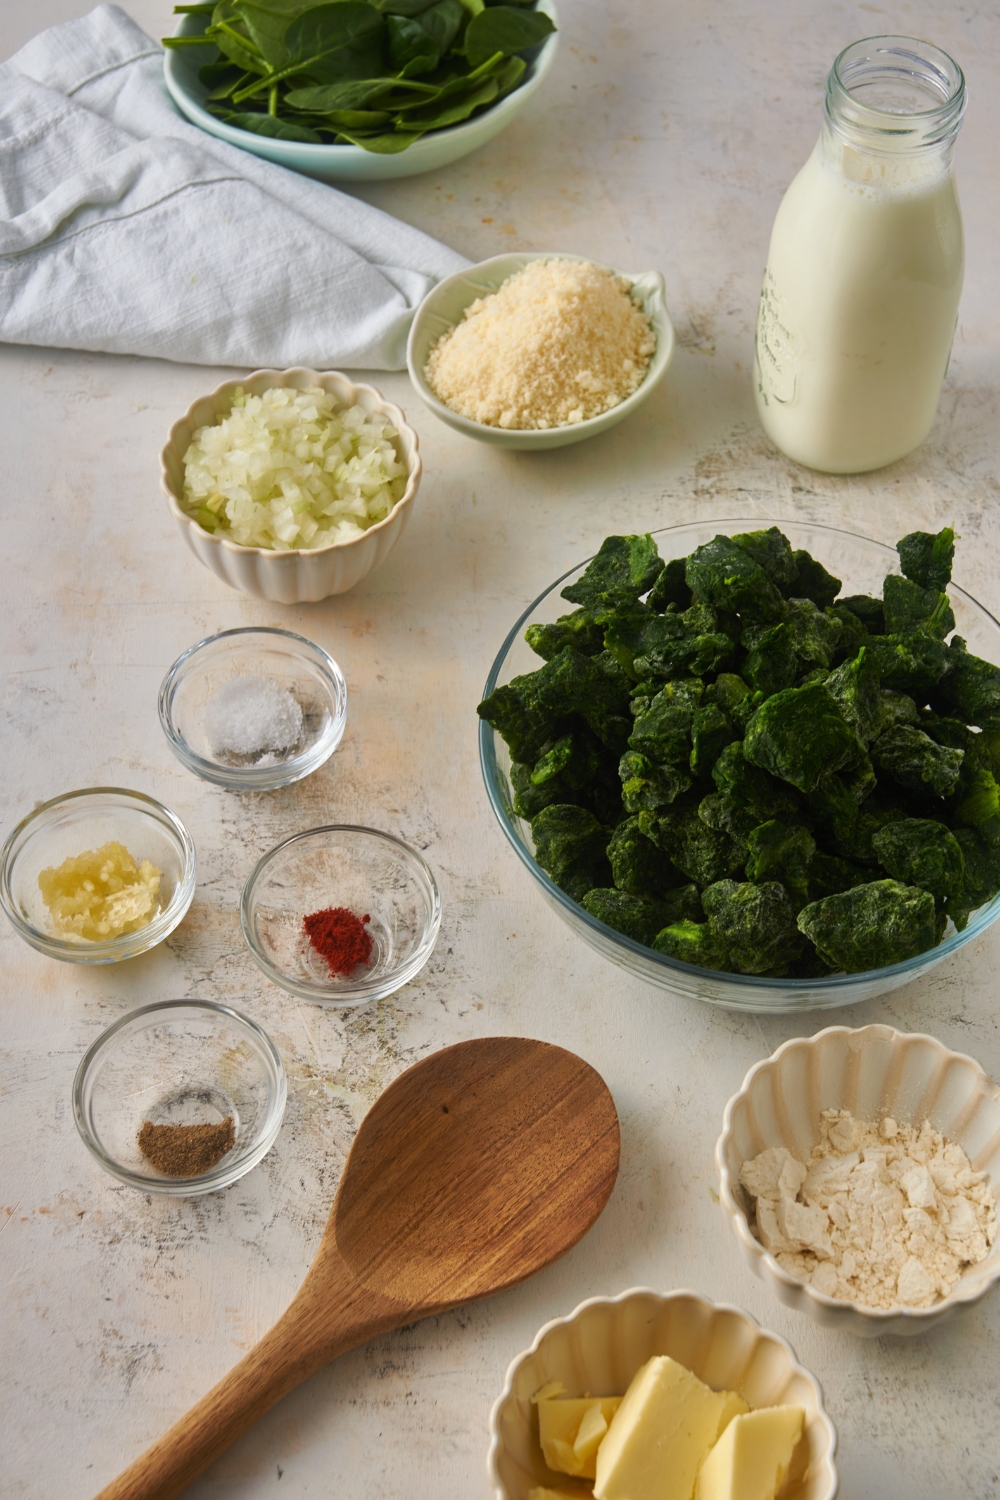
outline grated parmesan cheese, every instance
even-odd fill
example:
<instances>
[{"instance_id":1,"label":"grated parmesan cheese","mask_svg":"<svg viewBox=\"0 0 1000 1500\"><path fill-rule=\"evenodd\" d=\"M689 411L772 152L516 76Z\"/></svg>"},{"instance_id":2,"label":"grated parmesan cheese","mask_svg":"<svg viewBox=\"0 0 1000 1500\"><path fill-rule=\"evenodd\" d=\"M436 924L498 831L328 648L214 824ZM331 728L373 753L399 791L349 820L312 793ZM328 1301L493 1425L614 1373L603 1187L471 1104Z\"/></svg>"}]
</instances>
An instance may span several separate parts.
<instances>
[{"instance_id":1,"label":"grated parmesan cheese","mask_svg":"<svg viewBox=\"0 0 1000 1500\"><path fill-rule=\"evenodd\" d=\"M630 281L591 263L556 258L533 262L504 282L497 292L476 300L465 309L463 321L440 337L432 347L423 373L435 395L456 413L483 424L508 429L544 429L578 423L606 412L633 393L644 379L656 344L649 317L632 297Z\"/></svg>"}]
</instances>

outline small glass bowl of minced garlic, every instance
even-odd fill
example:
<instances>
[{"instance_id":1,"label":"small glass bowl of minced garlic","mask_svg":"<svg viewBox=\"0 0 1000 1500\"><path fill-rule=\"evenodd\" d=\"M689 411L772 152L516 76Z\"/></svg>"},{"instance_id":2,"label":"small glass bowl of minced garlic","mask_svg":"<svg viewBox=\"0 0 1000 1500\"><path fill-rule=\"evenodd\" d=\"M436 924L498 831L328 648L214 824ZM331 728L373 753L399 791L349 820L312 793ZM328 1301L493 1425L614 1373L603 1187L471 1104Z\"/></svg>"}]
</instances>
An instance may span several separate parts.
<instances>
[{"instance_id":1,"label":"small glass bowl of minced garlic","mask_svg":"<svg viewBox=\"0 0 1000 1500\"><path fill-rule=\"evenodd\" d=\"M0 854L0 904L21 937L40 952L65 962L103 964L129 959L154 947L176 928L192 903L196 878L196 856L192 838L175 814L150 796L120 788L92 788L71 792L40 804L12 830Z\"/></svg>"}]
</instances>

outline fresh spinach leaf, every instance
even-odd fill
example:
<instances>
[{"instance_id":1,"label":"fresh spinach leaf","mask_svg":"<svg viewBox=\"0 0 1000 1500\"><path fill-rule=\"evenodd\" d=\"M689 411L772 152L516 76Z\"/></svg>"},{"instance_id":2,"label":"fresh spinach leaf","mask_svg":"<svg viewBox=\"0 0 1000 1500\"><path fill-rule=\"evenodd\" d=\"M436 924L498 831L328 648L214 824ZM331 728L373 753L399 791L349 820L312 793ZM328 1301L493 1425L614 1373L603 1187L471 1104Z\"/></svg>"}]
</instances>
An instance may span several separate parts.
<instances>
[{"instance_id":1,"label":"fresh spinach leaf","mask_svg":"<svg viewBox=\"0 0 1000 1500\"><path fill-rule=\"evenodd\" d=\"M465 35L465 52L472 67L476 67L498 53L508 56L522 52L538 44L554 32L555 28L549 17L540 12L517 8L504 4L485 9L470 20Z\"/></svg>"},{"instance_id":2,"label":"fresh spinach leaf","mask_svg":"<svg viewBox=\"0 0 1000 1500\"><path fill-rule=\"evenodd\" d=\"M406 118L407 128L421 125L428 129L442 128L465 120L478 108L491 102L497 97L499 86L496 78L485 80L473 86L466 94L453 96L437 108L433 106L408 114Z\"/></svg>"},{"instance_id":3,"label":"fresh spinach leaf","mask_svg":"<svg viewBox=\"0 0 1000 1500\"><path fill-rule=\"evenodd\" d=\"M435 0L435 3L419 14L419 24L428 35L435 47L439 57L445 56L453 46L468 18L468 14L459 0Z\"/></svg>"},{"instance_id":4,"label":"fresh spinach leaf","mask_svg":"<svg viewBox=\"0 0 1000 1500\"><path fill-rule=\"evenodd\" d=\"M419 74L433 71L438 65L441 55L433 40L417 19L389 15L386 21L386 31L390 64L402 80L413 74Z\"/></svg>"},{"instance_id":5,"label":"fresh spinach leaf","mask_svg":"<svg viewBox=\"0 0 1000 1500\"><path fill-rule=\"evenodd\" d=\"M289 58L283 40L291 20L316 4L314 0L232 0L236 10L244 24L247 31L273 70L283 67Z\"/></svg>"},{"instance_id":6,"label":"fresh spinach leaf","mask_svg":"<svg viewBox=\"0 0 1000 1500\"><path fill-rule=\"evenodd\" d=\"M381 66L385 23L381 15L369 5L358 0L331 0L331 2L313 6L293 19L285 31L282 44L285 58L272 82L293 74L306 75L316 83L331 83L349 79L369 79Z\"/></svg>"},{"instance_id":7,"label":"fresh spinach leaf","mask_svg":"<svg viewBox=\"0 0 1000 1500\"><path fill-rule=\"evenodd\" d=\"M322 144L322 137L315 131L300 124L275 117L263 112L259 113L245 111L225 113L222 117L226 122L242 129L273 138L312 144Z\"/></svg>"},{"instance_id":8,"label":"fresh spinach leaf","mask_svg":"<svg viewBox=\"0 0 1000 1500\"><path fill-rule=\"evenodd\" d=\"M248 75L260 75L268 73L268 65L260 50L252 40L235 26L228 24L213 26L211 34L214 41L226 58Z\"/></svg>"},{"instance_id":9,"label":"fresh spinach leaf","mask_svg":"<svg viewBox=\"0 0 1000 1500\"><path fill-rule=\"evenodd\" d=\"M384 14L408 17L413 17L417 16L434 4L436 0L367 0L373 7Z\"/></svg>"},{"instance_id":10,"label":"fresh spinach leaf","mask_svg":"<svg viewBox=\"0 0 1000 1500\"><path fill-rule=\"evenodd\" d=\"M389 77L380 79L350 80L339 83L304 87L291 90L284 96L284 102L293 109L322 114L380 106L392 96L403 94L422 100L435 97L439 89L411 80L402 80Z\"/></svg>"}]
</instances>

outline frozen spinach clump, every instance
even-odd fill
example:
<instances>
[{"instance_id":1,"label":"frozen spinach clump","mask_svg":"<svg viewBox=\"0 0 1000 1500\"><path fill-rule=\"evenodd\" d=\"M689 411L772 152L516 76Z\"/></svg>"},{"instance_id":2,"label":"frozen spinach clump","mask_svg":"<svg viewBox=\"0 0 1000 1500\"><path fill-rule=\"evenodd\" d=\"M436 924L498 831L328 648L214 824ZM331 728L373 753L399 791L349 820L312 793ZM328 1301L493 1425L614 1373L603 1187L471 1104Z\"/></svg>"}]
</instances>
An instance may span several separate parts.
<instances>
[{"instance_id":1,"label":"frozen spinach clump","mask_svg":"<svg viewBox=\"0 0 1000 1500\"><path fill-rule=\"evenodd\" d=\"M850 973L879 968L911 958L933 946L937 940L934 899L930 892L890 879L874 881L822 899L805 907L798 915L798 927L813 943L818 953L833 967Z\"/></svg>"},{"instance_id":2,"label":"frozen spinach clump","mask_svg":"<svg viewBox=\"0 0 1000 1500\"><path fill-rule=\"evenodd\" d=\"M965 641L956 635L947 649L946 665L940 691L941 699L958 713L966 723L985 729L1000 729L1000 668L968 652Z\"/></svg>"},{"instance_id":3,"label":"frozen spinach clump","mask_svg":"<svg viewBox=\"0 0 1000 1500\"><path fill-rule=\"evenodd\" d=\"M763 567L733 540L720 535L711 542L700 547L688 557L685 570L685 581L695 597L717 608L734 613L749 622L768 622L782 619L786 611L783 598Z\"/></svg>"},{"instance_id":4,"label":"frozen spinach clump","mask_svg":"<svg viewBox=\"0 0 1000 1500\"><path fill-rule=\"evenodd\" d=\"M578 806L553 804L542 811L530 822L538 863L565 892L578 901L592 888L609 884L610 869L606 855L609 831L601 825L593 814Z\"/></svg>"},{"instance_id":5,"label":"frozen spinach clump","mask_svg":"<svg viewBox=\"0 0 1000 1500\"><path fill-rule=\"evenodd\" d=\"M614 885L620 890L633 895L661 892L681 883L682 878L668 857L641 830L638 816L630 816L618 824L609 841L606 852L611 865Z\"/></svg>"},{"instance_id":6,"label":"frozen spinach clump","mask_svg":"<svg viewBox=\"0 0 1000 1500\"><path fill-rule=\"evenodd\" d=\"M512 812L530 822L538 862L560 888L606 926L679 962L725 972L804 979L896 963L936 945L949 921L959 930L1000 891L1000 668L972 654L958 635L948 591L955 541L953 531L913 532L898 543L901 573L887 576L880 594L841 595L841 582L808 552L793 548L778 526L715 538L686 557L662 561L651 535L609 537L582 573L561 592L574 610L525 633L541 664L493 691L478 710L509 745Z\"/></svg>"},{"instance_id":7,"label":"frozen spinach clump","mask_svg":"<svg viewBox=\"0 0 1000 1500\"><path fill-rule=\"evenodd\" d=\"M872 759L875 767L917 795L926 790L943 797L954 789L959 779L964 750L941 746L922 730L911 725L901 725L885 731L872 745Z\"/></svg>"},{"instance_id":8,"label":"frozen spinach clump","mask_svg":"<svg viewBox=\"0 0 1000 1500\"><path fill-rule=\"evenodd\" d=\"M823 684L814 682L800 688L792 688L772 695L756 712L748 725L743 747L746 759L806 793L814 791L822 778L858 761L862 751L857 736L834 698Z\"/></svg>"},{"instance_id":9,"label":"frozen spinach clump","mask_svg":"<svg viewBox=\"0 0 1000 1500\"><path fill-rule=\"evenodd\" d=\"M711 931L725 947L734 968L741 973L779 975L803 952L804 944L796 923L795 908L782 884L773 880L758 884L723 880L712 885L702 892L702 902Z\"/></svg>"},{"instance_id":10,"label":"frozen spinach clump","mask_svg":"<svg viewBox=\"0 0 1000 1500\"><path fill-rule=\"evenodd\" d=\"M786 893L800 906L807 902L810 883L810 868L817 848L815 839L803 825L787 826L776 818L757 826L748 837L749 857L746 868L747 879L754 882L780 881Z\"/></svg>"},{"instance_id":11,"label":"frozen spinach clump","mask_svg":"<svg viewBox=\"0 0 1000 1500\"><path fill-rule=\"evenodd\" d=\"M695 966L731 973L733 968L726 946L706 922L698 922L691 919L683 919L667 926L658 933L651 945L654 950L667 956Z\"/></svg>"},{"instance_id":12,"label":"frozen spinach clump","mask_svg":"<svg viewBox=\"0 0 1000 1500\"><path fill-rule=\"evenodd\" d=\"M921 532L910 533L896 544L903 576L925 589L944 590L950 581L954 556L955 534L951 527L947 527L935 535Z\"/></svg>"},{"instance_id":13,"label":"frozen spinach clump","mask_svg":"<svg viewBox=\"0 0 1000 1500\"><path fill-rule=\"evenodd\" d=\"M942 898L959 895L964 886L965 864L961 846L953 834L941 823L924 819L906 819L888 824L873 837L872 843L881 863L896 880L930 891L932 895Z\"/></svg>"}]
</instances>

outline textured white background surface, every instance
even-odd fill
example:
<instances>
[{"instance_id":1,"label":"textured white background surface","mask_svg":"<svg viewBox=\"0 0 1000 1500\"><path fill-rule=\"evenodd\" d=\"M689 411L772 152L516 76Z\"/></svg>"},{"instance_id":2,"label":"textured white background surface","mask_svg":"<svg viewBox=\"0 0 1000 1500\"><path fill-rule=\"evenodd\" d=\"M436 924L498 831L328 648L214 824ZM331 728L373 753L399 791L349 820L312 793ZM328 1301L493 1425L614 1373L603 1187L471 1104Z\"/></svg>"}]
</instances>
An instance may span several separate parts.
<instances>
[{"instance_id":1,"label":"textured white background surface","mask_svg":"<svg viewBox=\"0 0 1000 1500\"><path fill-rule=\"evenodd\" d=\"M541 902L490 814L478 771L474 707L495 651L525 603L612 530L637 531L699 517L811 516L892 542L905 530L953 522L962 535L956 580L997 611L1000 318L995 290L1000 164L996 147L1000 17L995 5L783 0L563 0L561 52L547 86L504 136L442 174L361 191L475 259L515 247L575 251L632 270L661 268L681 344L669 378L635 417L601 440L545 455L504 454L454 436L420 408L403 375L376 380L419 428L427 472L409 530L386 566L346 597L288 610L232 594L184 551L156 488L156 455L170 422L223 375L213 370L45 350L2 348L3 831L40 800L76 786L114 782L158 795L189 824L201 857L198 893L188 918L165 947L119 969L88 971L49 962L0 931L0 1270L1 1495L27 1500L86 1500L238 1359L286 1306L314 1251L356 1123L382 1087L408 1063L453 1040L490 1033L525 1033L571 1046L602 1070L622 1115L622 1174L603 1219L567 1259L517 1291L382 1339L342 1360L285 1400L190 1490L195 1500L484 1498L488 1411L508 1363L544 1321L588 1296L644 1283L732 1300L784 1335L822 1382L839 1434L843 1500L983 1500L1000 1494L1000 1300L995 1293L964 1319L916 1341L862 1343L831 1335L782 1308L741 1266L714 1197L712 1153L724 1104L749 1066L787 1037L836 1021L929 1030L1000 1076L996 994L1000 929L909 989L851 1012L768 1020L707 1010L643 987L590 953ZM877 475L833 480L798 469L772 451L756 425L748 379L757 291L775 206L818 132L823 75L838 49L855 38L890 29L928 36L966 67L972 100L958 150L969 266L951 372L931 440L911 458ZM267 1161L227 1193L187 1203L145 1198L105 1177L77 1139L68 1102L78 1057L104 1026L138 1002L183 995L219 998L248 1011L271 1032L287 1063L291 1090L284 1128ZM250 961L238 930L237 895L254 859L283 836L323 821L370 821L423 848L441 880L445 916L436 955L418 981L383 1005L340 1019L269 988ZM156 688L179 651L216 629L254 622L288 625L327 647L344 667L351 699L345 742L323 771L289 791L245 798L200 784L174 762L156 722ZM42 27L85 11L85 0L2 0L0 56ZM129 11L156 36L170 24L164 0L132 0Z\"/></svg>"}]
</instances>

